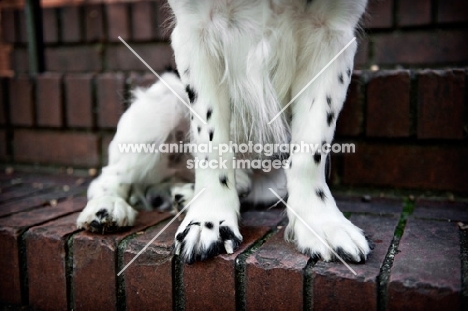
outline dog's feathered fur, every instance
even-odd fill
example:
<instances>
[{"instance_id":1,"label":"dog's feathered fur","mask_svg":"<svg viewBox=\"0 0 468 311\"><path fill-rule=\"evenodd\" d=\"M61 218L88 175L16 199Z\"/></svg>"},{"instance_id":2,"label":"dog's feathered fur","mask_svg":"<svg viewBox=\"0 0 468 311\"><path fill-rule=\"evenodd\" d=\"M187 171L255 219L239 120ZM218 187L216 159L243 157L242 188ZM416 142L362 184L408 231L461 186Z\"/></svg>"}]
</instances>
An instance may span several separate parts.
<instances>
[{"instance_id":1,"label":"dog's feathered fur","mask_svg":"<svg viewBox=\"0 0 468 311\"><path fill-rule=\"evenodd\" d=\"M174 15L174 28L171 38L181 82L174 76L166 75L178 93L191 103L194 110L202 120L191 113L159 82L146 92L136 93L135 101L121 121L110 151L110 164L90 187L89 194L90 201L78 220L78 226L90 229L111 223L119 226L132 225L135 215L125 201L131 189L121 185L124 180L132 185L141 182L158 182L175 173L168 171L165 156L150 158L140 155L116 155L115 145L121 142L163 142L176 130L189 131L192 142L218 145L232 141L239 143L250 141L262 144L271 143L300 142L322 144L332 141L338 115L342 107L350 80L356 43L351 44L276 120L268 124L292 98L296 96L353 37L358 22L365 9L366 0L168 0ZM325 155L294 153L288 158L292 166L286 173L288 195L289 217L286 238L296 243L300 251L329 260L334 258L333 252L321 241L348 259L358 262L366 258L370 248L361 230L350 223L338 209L325 180ZM192 204L176 235L175 250L188 262L212 256L224 250L231 252L241 243L242 237L238 228L239 200L237 193L254 188L248 172L238 171L228 164L228 168L196 169L194 193L207 189ZM211 160L217 157L216 152L198 153L193 156L203 159ZM109 217L101 219L95 215L106 205ZM234 154L226 153L221 158L231 160ZM185 203L191 197L184 188ZM262 194L256 197L271 199L271 195Z\"/></svg>"}]
</instances>

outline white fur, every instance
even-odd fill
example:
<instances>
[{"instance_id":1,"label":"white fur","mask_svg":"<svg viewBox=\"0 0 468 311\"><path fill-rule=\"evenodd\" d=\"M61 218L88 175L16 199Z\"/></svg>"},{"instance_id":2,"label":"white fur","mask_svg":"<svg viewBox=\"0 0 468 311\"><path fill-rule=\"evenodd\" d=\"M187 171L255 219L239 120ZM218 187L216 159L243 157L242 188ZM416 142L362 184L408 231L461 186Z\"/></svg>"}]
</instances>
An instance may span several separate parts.
<instances>
[{"instance_id":1,"label":"white fur","mask_svg":"<svg viewBox=\"0 0 468 311\"><path fill-rule=\"evenodd\" d=\"M344 102L356 47L355 42L269 126L268 122L353 38L358 22L365 9L366 0L278 0L168 0L174 14L175 27L171 37L177 65L182 82L168 76L179 94L187 99L183 90L187 86L196 94L192 107L204 122L193 116L160 82L146 92L137 92L135 102L122 118L115 138L110 147L110 164L90 187L89 198L107 195L103 188L112 188L112 195L124 198L129 194L125 183L146 182L158 182L172 174L167 168L167 159L161 156L119 155L114 147L117 142L164 142L175 129L186 129L194 143L211 143L215 146L232 141L239 143L250 141L257 143L332 143L337 118ZM205 189L202 195L193 202L177 233L175 250L187 261L205 258L208 250L219 243L223 244L227 252L231 252L242 238L238 230L239 200L237 192L251 190L250 200L269 200L273 197L259 181L269 181L282 196L286 193L281 173L271 173L272 178L250 178L251 172L236 173L229 164L227 168L209 169L197 169L195 173L195 194ZM318 159L311 154L293 153L290 157L291 169L286 170L288 204L331 248L344 252L351 260L359 261L371 251L362 231L350 223L338 209L325 180L325 154ZM285 238L295 242L301 251L328 260L333 258L332 254L288 209L289 223ZM218 159L217 153L199 153L193 154L200 159ZM89 205L83 213L92 214L96 209ZM222 158L231 160L234 154L224 153ZM89 227L89 223L79 223L79 227ZM188 126L189 113L193 119Z\"/></svg>"}]
</instances>

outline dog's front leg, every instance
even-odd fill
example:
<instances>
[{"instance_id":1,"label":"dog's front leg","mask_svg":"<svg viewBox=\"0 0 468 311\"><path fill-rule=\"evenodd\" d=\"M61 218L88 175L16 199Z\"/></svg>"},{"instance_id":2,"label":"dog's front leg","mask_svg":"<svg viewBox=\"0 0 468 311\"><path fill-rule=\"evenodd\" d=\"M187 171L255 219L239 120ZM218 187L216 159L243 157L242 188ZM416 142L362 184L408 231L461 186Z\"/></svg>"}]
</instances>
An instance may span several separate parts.
<instances>
[{"instance_id":1,"label":"dog's front leg","mask_svg":"<svg viewBox=\"0 0 468 311\"><path fill-rule=\"evenodd\" d=\"M235 176L233 166L233 155L230 151L219 153L223 145L227 146L230 139L230 124L231 112L228 89L226 83L221 82L222 73L219 66L206 50L201 46L192 47L192 53L188 53L185 48L183 54L191 57L190 68L181 68L183 61L178 63L179 70L185 72L185 81L192 108L191 123L191 140L197 146L197 150L194 154L195 180L195 200L191 204L185 217L176 234L175 243L175 252L186 262L191 262L208 258L223 252L232 253L240 244L242 237L238 229L239 199L237 194ZM173 42L176 53L176 61L179 52L177 42Z\"/></svg>"},{"instance_id":2,"label":"dog's front leg","mask_svg":"<svg viewBox=\"0 0 468 311\"><path fill-rule=\"evenodd\" d=\"M308 36L300 50L303 55L296 81L293 85L292 90L293 96L300 94L293 104L292 135L292 143L316 147L301 151L292 154L290 169L286 170L289 197L288 202L288 212L289 222L285 238L295 242L301 251L314 257L321 258L326 261L333 260L338 255L345 260L360 262L364 261L370 251L368 242L362 231L351 223L339 210L325 180L325 172L327 156L323 147L332 143L337 117L342 107L350 80L354 53L356 49L355 41L309 86L305 87L336 54L353 38L352 33L333 32L328 29L315 29L316 37ZM327 46L323 47L315 42L326 42Z\"/></svg>"}]
</instances>

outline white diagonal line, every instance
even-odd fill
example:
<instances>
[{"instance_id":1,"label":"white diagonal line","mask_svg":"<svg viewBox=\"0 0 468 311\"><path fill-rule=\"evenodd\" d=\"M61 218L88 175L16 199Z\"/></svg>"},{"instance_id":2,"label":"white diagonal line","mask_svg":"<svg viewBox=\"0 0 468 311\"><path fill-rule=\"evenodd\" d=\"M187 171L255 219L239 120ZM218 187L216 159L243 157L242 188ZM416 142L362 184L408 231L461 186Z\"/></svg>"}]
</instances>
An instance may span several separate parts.
<instances>
[{"instance_id":1,"label":"white diagonal line","mask_svg":"<svg viewBox=\"0 0 468 311\"><path fill-rule=\"evenodd\" d=\"M206 188L202 188L199 193L195 195L185 207L176 215L173 218L167 225L162 228L154 238L148 242L138 254L116 275L119 276L148 248L150 244L151 244L169 227L174 221L176 219L183 213L198 196L206 190Z\"/></svg>"},{"instance_id":2,"label":"white diagonal line","mask_svg":"<svg viewBox=\"0 0 468 311\"><path fill-rule=\"evenodd\" d=\"M171 86L162 79L159 74L152 69L132 48L126 43L126 41L119 36L118 38L122 41L131 52L146 66L153 74L157 76L157 78L171 90L174 94L183 104L189 108L192 113L198 118L199 118L202 123L206 125L207 124L192 108L186 101L179 96L175 90L171 88Z\"/></svg>"},{"instance_id":3,"label":"white diagonal line","mask_svg":"<svg viewBox=\"0 0 468 311\"><path fill-rule=\"evenodd\" d=\"M273 119L268 122L268 124L271 124L275 119L279 117L279 115L285 111L293 101L303 93L323 72L341 55L356 39L356 37L353 37L349 43L328 63L325 66L320 72L316 74L310 82L295 96L291 99L289 103L285 105L285 106Z\"/></svg>"},{"instance_id":4,"label":"white diagonal line","mask_svg":"<svg viewBox=\"0 0 468 311\"><path fill-rule=\"evenodd\" d=\"M318 238L320 242L324 244L344 265L355 275L357 275L357 273L339 256L316 232L287 204L272 188L269 188L270 191L292 212L296 217L298 219Z\"/></svg>"}]
</instances>

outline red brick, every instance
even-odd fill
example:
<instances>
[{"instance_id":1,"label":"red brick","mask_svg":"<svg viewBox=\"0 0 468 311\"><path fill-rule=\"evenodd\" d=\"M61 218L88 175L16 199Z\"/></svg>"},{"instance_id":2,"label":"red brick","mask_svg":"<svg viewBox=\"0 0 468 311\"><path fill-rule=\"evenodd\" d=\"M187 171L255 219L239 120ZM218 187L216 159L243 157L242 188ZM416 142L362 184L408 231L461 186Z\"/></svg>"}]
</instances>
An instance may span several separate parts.
<instances>
[{"instance_id":1,"label":"red brick","mask_svg":"<svg viewBox=\"0 0 468 311\"><path fill-rule=\"evenodd\" d=\"M77 46L75 47L64 47L46 48L45 53L46 65L48 71L69 72L70 71L74 72L79 71L100 71L102 67L100 46Z\"/></svg>"},{"instance_id":2,"label":"red brick","mask_svg":"<svg viewBox=\"0 0 468 311\"><path fill-rule=\"evenodd\" d=\"M71 127L84 127L91 128L93 125L93 109L92 88L93 74L70 74L65 76L65 92L67 125Z\"/></svg>"},{"instance_id":3,"label":"red brick","mask_svg":"<svg viewBox=\"0 0 468 311\"><path fill-rule=\"evenodd\" d=\"M358 46L355 57L354 58L354 63L355 69L363 69L368 62L369 56L369 39L367 38L359 38L358 41Z\"/></svg>"},{"instance_id":4,"label":"red brick","mask_svg":"<svg viewBox=\"0 0 468 311\"><path fill-rule=\"evenodd\" d=\"M16 39L15 28L15 11L14 9L2 8L1 12L0 10L1 15L0 19L1 25L1 32L3 41L7 43L14 43Z\"/></svg>"},{"instance_id":5,"label":"red brick","mask_svg":"<svg viewBox=\"0 0 468 311\"><path fill-rule=\"evenodd\" d=\"M78 196L84 194L86 190L86 186L67 185L71 188L67 191L63 190L63 185L56 185L55 187L49 188L43 193L18 199L1 204L0 217L2 217L15 214L29 210L33 208L37 208L41 207L48 206L52 200L57 200L66 198L74 196Z\"/></svg>"},{"instance_id":6,"label":"red brick","mask_svg":"<svg viewBox=\"0 0 468 311\"><path fill-rule=\"evenodd\" d=\"M43 8L42 12L43 16L42 15L43 21L43 38L45 43L57 43L58 41L58 37L57 18L56 9L54 8Z\"/></svg>"},{"instance_id":7,"label":"red brick","mask_svg":"<svg viewBox=\"0 0 468 311\"><path fill-rule=\"evenodd\" d=\"M149 41L154 38L153 33L153 21L155 14L153 10L153 2L143 1L131 3L132 29L132 39L135 41Z\"/></svg>"},{"instance_id":8,"label":"red brick","mask_svg":"<svg viewBox=\"0 0 468 311\"><path fill-rule=\"evenodd\" d=\"M28 272L29 294L29 305L40 310L64 310L68 308L67 287L67 279L66 262L68 254L67 243L69 236L77 230L76 225L76 219L80 213L75 213L36 227L31 228L26 234L26 241ZM85 200L81 200L81 207L85 206Z\"/></svg>"},{"instance_id":9,"label":"red brick","mask_svg":"<svg viewBox=\"0 0 468 311\"><path fill-rule=\"evenodd\" d=\"M410 219L406 226L404 234L399 244L399 251L395 256L388 288L388 310L459 310L461 286L459 230L456 224L452 223L432 221L426 221Z\"/></svg>"},{"instance_id":10,"label":"red brick","mask_svg":"<svg viewBox=\"0 0 468 311\"><path fill-rule=\"evenodd\" d=\"M361 90L362 86L360 72L352 75L351 83L348 89L347 93L347 97L342 110L338 119L336 132L338 136L359 136L362 132L364 116L363 113L363 95Z\"/></svg>"},{"instance_id":11,"label":"red brick","mask_svg":"<svg viewBox=\"0 0 468 311\"><path fill-rule=\"evenodd\" d=\"M283 237L285 229L281 230L267 241L253 254L248 257L246 261L246 282L245 287L246 309L251 310L302 310L304 301L303 296L304 280L303 271L307 264L309 257L299 253L295 248L293 244L285 242Z\"/></svg>"},{"instance_id":12,"label":"red brick","mask_svg":"<svg viewBox=\"0 0 468 311\"><path fill-rule=\"evenodd\" d=\"M374 62L379 65L404 64L412 65L437 64L466 62L468 59L468 54L464 53L468 48L468 44L465 31L451 30L442 30L433 32L423 32L419 31L403 32L373 35L374 47Z\"/></svg>"},{"instance_id":13,"label":"red brick","mask_svg":"<svg viewBox=\"0 0 468 311\"><path fill-rule=\"evenodd\" d=\"M99 165L99 148L97 135L82 133L52 132L47 131L43 132L24 130L19 130L14 132L14 141L13 146L15 161L32 163L55 164L78 166L93 167Z\"/></svg>"},{"instance_id":14,"label":"red brick","mask_svg":"<svg viewBox=\"0 0 468 311\"><path fill-rule=\"evenodd\" d=\"M74 310L95 310L100 309L105 310L114 309L117 303L116 286L117 272L117 253L120 242L127 237L157 223L171 215L166 213L152 212L141 212L137 219L137 223L130 230L120 233L103 235L86 232L81 232L73 237L73 277L74 297L75 301ZM153 293L155 296L159 293Z\"/></svg>"},{"instance_id":15,"label":"red brick","mask_svg":"<svg viewBox=\"0 0 468 311\"><path fill-rule=\"evenodd\" d=\"M176 221L161 233L158 237L124 272L126 303L128 310L134 310L153 309L156 305L158 310L173 310L173 282L172 278L173 270L173 257L172 250L175 234L181 222ZM138 235L128 243L123 254L124 265L128 264L167 224L165 220L164 222L146 231L144 234Z\"/></svg>"},{"instance_id":16,"label":"red brick","mask_svg":"<svg viewBox=\"0 0 468 311\"><path fill-rule=\"evenodd\" d=\"M24 48L14 48L11 54L11 66L12 70L16 73L28 73L29 71L29 60L27 52L28 51Z\"/></svg>"},{"instance_id":17,"label":"red brick","mask_svg":"<svg viewBox=\"0 0 468 311\"><path fill-rule=\"evenodd\" d=\"M400 200L389 198L371 197L371 202L363 202L361 198L345 196L335 195L337 205L342 212L361 213L371 214L383 216L384 215L398 215L402 212L403 202Z\"/></svg>"},{"instance_id":18,"label":"red brick","mask_svg":"<svg viewBox=\"0 0 468 311\"><path fill-rule=\"evenodd\" d=\"M61 74L48 73L37 76L36 97L36 107L37 123L39 126L58 127L62 126L62 92L61 88L62 78Z\"/></svg>"},{"instance_id":19,"label":"red brick","mask_svg":"<svg viewBox=\"0 0 468 311\"><path fill-rule=\"evenodd\" d=\"M423 70L418 76L418 138L427 139L463 139L463 130L464 124L463 115L464 109L465 75L462 70L450 71Z\"/></svg>"},{"instance_id":20,"label":"red brick","mask_svg":"<svg viewBox=\"0 0 468 311\"><path fill-rule=\"evenodd\" d=\"M110 73L97 76L97 96L98 118L98 126L102 128L111 128L116 127L120 117L123 112L124 96L124 87L125 79L123 74L113 74Z\"/></svg>"},{"instance_id":21,"label":"red brick","mask_svg":"<svg viewBox=\"0 0 468 311\"><path fill-rule=\"evenodd\" d=\"M320 261L313 267L312 272L313 285L312 300L313 310L328 310L331 305L336 310L377 310L378 277L380 273L380 269L393 239L393 235L399 219L398 217L383 217L367 215L352 215L351 221L365 231L376 246L369 256L365 264L348 264L356 272L356 276L344 265L340 262L332 262L328 263Z\"/></svg>"},{"instance_id":22,"label":"red brick","mask_svg":"<svg viewBox=\"0 0 468 311\"><path fill-rule=\"evenodd\" d=\"M450 222L456 221L460 221L464 222L468 220L468 203L460 202L447 202L433 201L421 199L416 202L414 211L412 215L415 218L432 219L442 220Z\"/></svg>"},{"instance_id":23,"label":"red brick","mask_svg":"<svg viewBox=\"0 0 468 311\"><path fill-rule=\"evenodd\" d=\"M23 232L28 228L45 222L58 217L72 213L82 208L82 205L75 204L65 201L54 207L42 208L31 211L18 214L5 218L0 219L0 248L0 274L2 277L0 280L0 301L15 304L21 304L21 295L22 288L26 288L27 284L22 284L22 273L26 272L24 268L25 263L20 253L25 250L25 246L22 237ZM23 295L28 294L23 291Z\"/></svg>"},{"instance_id":24,"label":"red brick","mask_svg":"<svg viewBox=\"0 0 468 311\"><path fill-rule=\"evenodd\" d=\"M468 7L465 1L461 0L454 0L450 1L438 0L437 3L437 21L440 23L468 22Z\"/></svg>"},{"instance_id":25,"label":"red brick","mask_svg":"<svg viewBox=\"0 0 468 311\"><path fill-rule=\"evenodd\" d=\"M398 25L403 26L416 26L427 25L431 23L431 0L417 0L409 1L399 0L398 5L397 18L398 16Z\"/></svg>"},{"instance_id":26,"label":"red brick","mask_svg":"<svg viewBox=\"0 0 468 311\"><path fill-rule=\"evenodd\" d=\"M127 80L129 85L132 90L138 87L144 88L148 88L156 82L157 82L158 78L152 73L148 73L140 75L135 73L131 73L129 76L128 80Z\"/></svg>"},{"instance_id":27,"label":"red brick","mask_svg":"<svg viewBox=\"0 0 468 311\"><path fill-rule=\"evenodd\" d=\"M241 217L241 227L245 226L246 227L275 227L281 223L285 220L286 216L284 212L284 208L275 208L265 211L258 211L258 210L242 212Z\"/></svg>"},{"instance_id":28,"label":"red brick","mask_svg":"<svg viewBox=\"0 0 468 311\"><path fill-rule=\"evenodd\" d=\"M47 183L41 183L41 185L34 185L30 183L26 183L22 182L16 183L1 188L0 199L0 204L32 196L36 194L40 194L45 191L49 191L52 187L52 185Z\"/></svg>"},{"instance_id":29,"label":"red brick","mask_svg":"<svg viewBox=\"0 0 468 311\"><path fill-rule=\"evenodd\" d=\"M33 85L29 77L25 75L21 75L16 78L12 78L10 81L10 88L9 92L10 96L10 120L13 125L28 126L33 126Z\"/></svg>"},{"instance_id":30,"label":"red brick","mask_svg":"<svg viewBox=\"0 0 468 311\"><path fill-rule=\"evenodd\" d=\"M126 3L110 3L105 6L106 10L107 24L108 36L108 40L112 42L121 42L118 38L119 36L126 41L130 35L129 31L128 8Z\"/></svg>"},{"instance_id":31,"label":"red brick","mask_svg":"<svg viewBox=\"0 0 468 311\"><path fill-rule=\"evenodd\" d=\"M152 44L133 44L132 47L153 70L160 72L165 70L169 66L176 68L175 63L171 47L166 43L154 43ZM148 68L125 46L120 45L116 46L113 46L106 49L107 70L142 71L148 71Z\"/></svg>"},{"instance_id":32,"label":"red brick","mask_svg":"<svg viewBox=\"0 0 468 311\"><path fill-rule=\"evenodd\" d=\"M4 78L0 78L0 125L4 125L6 122L6 118L8 103L8 92L7 87L8 79Z\"/></svg>"},{"instance_id":33,"label":"red brick","mask_svg":"<svg viewBox=\"0 0 468 311\"><path fill-rule=\"evenodd\" d=\"M61 8L62 20L62 42L71 43L77 42L81 41L82 35L81 36L82 19L80 13L81 6L71 5L73 6L65 6Z\"/></svg>"},{"instance_id":34,"label":"red brick","mask_svg":"<svg viewBox=\"0 0 468 311\"><path fill-rule=\"evenodd\" d=\"M393 0L369 0L367 7L367 11L368 15L365 21L365 28L391 28L393 25Z\"/></svg>"},{"instance_id":35,"label":"red brick","mask_svg":"<svg viewBox=\"0 0 468 311\"><path fill-rule=\"evenodd\" d=\"M387 71L377 72L369 81L367 87L367 117L366 132L367 136L376 137L408 137L410 128L410 75L408 70L399 70L397 71Z\"/></svg>"},{"instance_id":36,"label":"red brick","mask_svg":"<svg viewBox=\"0 0 468 311\"><path fill-rule=\"evenodd\" d=\"M7 135L5 131L6 130L1 129L0 132L0 160L6 160L10 157L8 157L7 146L8 142L7 139Z\"/></svg>"},{"instance_id":37,"label":"red brick","mask_svg":"<svg viewBox=\"0 0 468 311\"><path fill-rule=\"evenodd\" d=\"M460 147L416 146L409 146L362 143L356 145L356 153L344 155L343 183L349 185L365 185L399 187L429 190L468 191L468 185L465 180L468 175L468 163L464 160L468 158L468 149Z\"/></svg>"},{"instance_id":38,"label":"red brick","mask_svg":"<svg viewBox=\"0 0 468 311\"><path fill-rule=\"evenodd\" d=\"M18 43L26 43L28 42L26 21L25 10L21 9L20 10L16 10L16 12L18 20L17 27L18 25L16 39Z\"/></svg>"},{"instance_id":39,"label":"red brick","mask_svg":"<svg viewBox=\"0 0 468 311\"><path fill-rule=\"evenodd\" d=\"M6 175L8 177L7 180L15 179L15 183L16 182L21 179L21 182L34 183L49 183L63 185L63 184L70 185L75 185L79 186L90 181L89 177L82 177L65 174L65 172L58 174L53 174L39 171L37 172L23 172L17 170L10 174L0 174L0 179L1 181L2 175Z\"/></svg>"},{"instance_id":40,"label":"red brick","mask_svg":"<svg viewBox=\"0 0 468 311\"><path fill-rule=\"evenodd\" d=\"M86 41L90 42L103 41L105 37L103 18L103 10L102 5L98 4L92 5L85 5L84 7L85 35Z\"/></svg>"},{"instance_id":41,"label":"red brick","mask_svg":"<svg viewBox=\"0 0 468 311\"><path fill-rule=\"evenodd\" d=\"M225 254L217 256L216 258L184 267L185 300L185 306L187 310L214 310L223 305L223 310L236 310L236 290L235 269L237 256L266 234L270 228L267 227L241 227L241 233L243 237L243 242L237 251L230 255Z\"/></svg>"}]
</instances>

